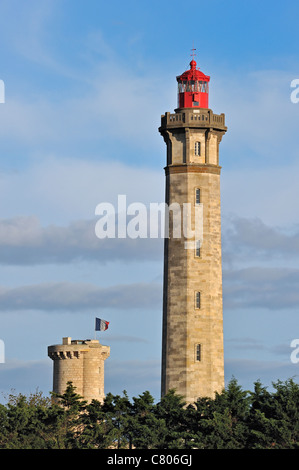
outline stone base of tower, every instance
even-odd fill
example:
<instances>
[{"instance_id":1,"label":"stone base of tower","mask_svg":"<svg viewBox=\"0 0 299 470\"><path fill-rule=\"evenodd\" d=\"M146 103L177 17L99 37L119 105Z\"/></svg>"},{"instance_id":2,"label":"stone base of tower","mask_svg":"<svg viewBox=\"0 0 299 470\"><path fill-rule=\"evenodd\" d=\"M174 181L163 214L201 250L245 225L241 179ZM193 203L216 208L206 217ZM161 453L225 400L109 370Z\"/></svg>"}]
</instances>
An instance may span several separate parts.
<instances>
[{"instance_id":1,"label":"stone base of tower","mask_svg":"<svg viewBox=\"0 0 299 470\"><path fill-rule=\"evenodd\" d=\"M60 345L53 345L48 347L48 355L53 361L53 393L62 394L65 392L68 382L71 382L76 389L76 393L83 397L88 403L94 399L101 402L105 399L104 390L104 361L110 354L110 347L101 345L98 340L73 340L69 337L65 337Z\"/></svg>"}]
</instances>

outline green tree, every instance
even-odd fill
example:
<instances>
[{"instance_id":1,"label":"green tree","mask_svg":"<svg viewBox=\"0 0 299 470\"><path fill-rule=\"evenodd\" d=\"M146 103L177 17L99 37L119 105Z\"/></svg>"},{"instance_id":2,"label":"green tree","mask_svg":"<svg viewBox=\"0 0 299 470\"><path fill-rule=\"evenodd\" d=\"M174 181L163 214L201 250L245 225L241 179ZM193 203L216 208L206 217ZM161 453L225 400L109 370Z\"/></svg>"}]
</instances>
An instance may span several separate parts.
<instances>
[{"instance_id":1,"label":"green tree","mask_svg":"<svg viewBox=\"0 0 299 470\"><path fill-rule=\"evenodd\" d=\"M270 392L259 381L255 382L253 392L243 391L234 377L229 383L227 388L213 398L202 397L193 405L186 406L183 398L171 390L155 405L152 395L147 391L130 401L125 390L122 396L108 393L103 403L94 400L89 404L78 395L70 381L64 394L53 394L52 400L37 392L29 396L10 394L7 405L0 405L0 449L41 449L108 448L171 449L236 449L240 448L299 449L299 385L292 380L273 382L274 391Z\"/></svg>"},{"instance_id":2,"label":"green tree","mask_svg":"<svg viewBox=\"0 0 299 470\"><path fill-rule=\"evenodd\" d=\"M87 401L81 396L75 392L76 387L73 386L72 382L68 382L65 392L62 394L52 393L53 399L53 403L48 418L48 424L56 433L56 446L61 449L67 449L76 448L79 436L83 432L82 423L80 420L80 414L86 410Z\"/></svg>"},{"instance_id":3,"label":"green tree","mask_svg":"<svg viewBox=\"0 0 299 470\"><path fill-rule=\"evenodd\" d=\"M6 407L6 414L3 407L1 412L2 418L1 447L10 449L19 448L25 449L34 448L47 448L48 431L43 419L47 414L50 401L48 398L44 398L40 391L27 397L21 394L17 395L10 395L8 403Z\"/></svg>"},{"instance_id":4,"label":"green tree","mask_svg":"<svg viewBox=\"0 0 299 470\"><path fill-rule=\"evenodd\" d=\"M176 394L175 390L171 389L162 398L155 408L155 416L160 420L162 425L160 432L160 441L157 446L158 449L178 449L185 448L185 443L188 436L188 431L185 414L185 410L184 408L186 404L182 396Z\"/></svg>"},{"instance_id":5,"label":"green tree","mask_svg":"<svg viewBox=\"0 0 299 470\"><path fill-rule=\"evenodd\" d=\"M220 393L216 393L214 399L204 397L198 399L196 403L198 422L198 428L196 440L194 441L197 447L202 448L212 448L216 449L231 448L244 448L247 438L248 432L246 422L250 408L250 397L249 392L243 390L234 377L225 389Z\"/></svg>"},{"instance_id":6,"label":"green tree","mask_svg":"<svg viewBox=\"0 0 299 470\"><path fill-rule=\"evenodd\" d=\"M117 437L115 430L113 419L113 404L110 408L111 401L114 397L109 393L105 400L105 404L100 403L98 400L93 400L86 408L85 413L82 414L80 419L83 426L82 432L78 438L78 447L83 448L90 448L105 449L112 447Z\"/></svg>"},{"instance_id":7,"label":"green tree","mask_svg":"<svg viewBox=\"0 0 299 470\"><path fill-rule=\"evenodd\" d=\"M257 381L254 388L251 399L252 403L251 410L247 424L249 429L248 448L299 448L299 386L291 379L284 382L278 381L272 384L275 391L271 393Z\"/></svg>"},{"instance_id":8,"label":"green tree","mask_svg":"<svg viewBox=\"0 0 299 470\"><path fill-rule=\"evenodd\" d=\"M9 424L8 423L7 408L3 405L1 403L0 408L0 448L5 448L8 438L8 428Z\"/></svg>"},{"instance_id":9,"label":"green tree","mask_svg":"<svg viewBox=\"0 0 299 470\"><path fill-rule=\"evenodd\" d=\"M132 405L129 399L126 390L123 391L123 396L115 395L108 393L105 398L103 404L102 409L105 415L105 418L109 424L109 428L111 425L112 427L109 432L110 437L113 441L112 445L118 449L127 448L131 447L130 417L132 409Z\"/></svg>"},{"instance_id":10,"label":"green tree","mask_svg":"<svg viewBox=\"0 0 299 470\"><path fill-rule=\"evenodd\" d=\"M163 419L159 419L155 414L155 408L154 399L148 390L137 397L133 397L133 402L132 411L129 424L130 434L130 441L133 445L135 447L139 449L152 449L157 448L161 438L161 432L164 428L165 423Z\"/></svg>"}]
</instances>

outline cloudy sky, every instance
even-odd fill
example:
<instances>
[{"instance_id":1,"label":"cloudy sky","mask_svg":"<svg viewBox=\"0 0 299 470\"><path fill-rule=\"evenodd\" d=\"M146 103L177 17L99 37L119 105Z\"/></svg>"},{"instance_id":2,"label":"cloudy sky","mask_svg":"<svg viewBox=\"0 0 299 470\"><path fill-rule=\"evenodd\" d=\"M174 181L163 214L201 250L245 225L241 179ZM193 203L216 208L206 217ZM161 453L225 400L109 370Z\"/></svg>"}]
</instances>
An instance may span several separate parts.
<instances>
[{"instance_id":1,"label":"cloudy sky","mask_svg":"<svg viewBox=\"0 0 299 470\"><path fill-rule=\"evenodd\" d=\"M298 216L299 184L299 105L291 101L291 81L299 77L298 26L299 5L296 0L243 2L232 0L188 1L188 7L176 0L126 1L74 0L2 0L0 4L0 79L5 83L5 102L0 105L0 336L5 345L5 362L0 364L0 383L1 401L9 391L32 393L39 389L47 395L52 388L52 362L47 356L47 345L60 343L63 335L77 339L94 338L94 316L109 320L110 328L96 337L112 348L106 363L105 392L121 393L125 388L132 397L148 389L158 399L160 394L163 246L161 239L99 239L95 236L96 206L104 201L117 207L118 195L125 195L128 203L140 202L147 206L152 202L163 203L166 148L158 131L161 115L176 108L176 76L187 70L193 45L196 49L196 59L202 71L211 76L210 105L215 113L225 113L228 131L221 144L225 370L226 382L235 376L243 387L251 388L257 378L270 387L273 380L299 377L299 365L291 362L291 341L299 337L299 225Z\"/></svg>"}]
</instances>

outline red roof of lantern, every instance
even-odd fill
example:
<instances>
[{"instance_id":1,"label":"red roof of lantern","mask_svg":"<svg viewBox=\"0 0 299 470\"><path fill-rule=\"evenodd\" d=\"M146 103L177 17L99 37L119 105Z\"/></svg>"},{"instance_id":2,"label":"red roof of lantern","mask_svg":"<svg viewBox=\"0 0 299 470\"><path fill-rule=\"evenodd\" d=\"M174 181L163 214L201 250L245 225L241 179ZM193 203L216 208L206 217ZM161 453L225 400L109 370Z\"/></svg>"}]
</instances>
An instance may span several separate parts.
<instances>
[{"instance_id":1,"label":"red roof of lantern","mask_svg":"<svg viewBox=\"0 0 299 470\"><path fill-rule=\"evenodd\" d=\"M204 81L209 82L210 80L210 76L207 76L196 67L197 64L195 60L190 61L190 70L185 71L182 75L176 77L177 81L187 81L191 80Z\"/></svg>"}]
</instances>

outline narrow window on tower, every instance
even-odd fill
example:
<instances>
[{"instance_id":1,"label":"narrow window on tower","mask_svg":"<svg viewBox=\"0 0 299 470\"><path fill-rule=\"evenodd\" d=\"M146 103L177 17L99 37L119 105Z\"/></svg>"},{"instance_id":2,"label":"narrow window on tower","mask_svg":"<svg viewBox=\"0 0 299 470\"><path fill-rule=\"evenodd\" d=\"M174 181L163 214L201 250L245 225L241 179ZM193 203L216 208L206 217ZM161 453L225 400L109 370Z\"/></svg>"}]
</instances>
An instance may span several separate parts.
<instances>
[{"instance_id":1,"label":"narrow window on tower","mask_svg":"<svg viewBox=\"0 0 299 470\"><path fill-rule=\"evenodd\" d=\"M195 295L195 307L196 309L200 309L201 307L201 297L200 292L196 292Z\"/></svg>"},{"instance_id":2,"label":"narrow window on tower","mask_svg":"<svg viewBox=\"0 0 299 470\"><path fill-rule=\"evenodd\" d=\"M201 344L197 344L196 347L195 355L196 359L196 361L200 362L201 361L202 351Z\"/></svg>"},{"instance_id":3,"label":"narrow window on tower","mask_svg":"<svg viewBox=\"0 0 299 470\"><path fill-rule=\"evenodd\" d=\"M200 257L200 240L196 240L195 247L195 255L196 257Z\"/></svg>"},{"instance_id":4,"label":"narrow window on tower","mask_svg":"<svg viewBox=\"0 0 299 470\"><path fill-rule=\"evenodd\" d=\"M201 200L200 195L200 189L198 188L196 188L195 193L195 203L196 205L200 204Z\"/></svg>"},{"instance_id":5,"label":"narrow window on tower","mask_svg":"<svg viewBox=\"0 0 299 470\"><path fill-rule=\"evenodd\" d=\"M201 152L201 143L197 141L196 143L195 141L195 154L196 156L200 156Z\"/></svg>"}]
</instances>

